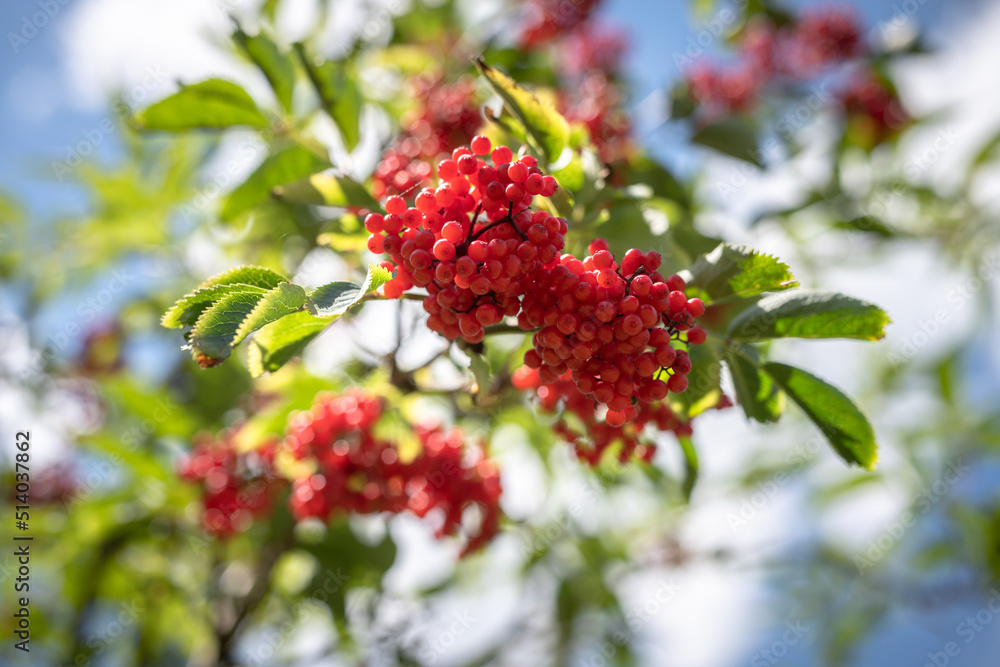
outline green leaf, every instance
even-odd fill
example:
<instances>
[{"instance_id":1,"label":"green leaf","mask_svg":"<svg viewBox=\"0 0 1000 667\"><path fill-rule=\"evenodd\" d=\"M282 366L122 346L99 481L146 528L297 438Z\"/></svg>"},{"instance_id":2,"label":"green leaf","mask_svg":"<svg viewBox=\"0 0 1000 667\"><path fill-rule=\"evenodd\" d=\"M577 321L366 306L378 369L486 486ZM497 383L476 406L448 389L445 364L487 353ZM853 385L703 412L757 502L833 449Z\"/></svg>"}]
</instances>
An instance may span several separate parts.
<instances>
[{"instance_id":1,"label":"green leaf","mask_svg":"<svg viewBox=\"0 0 1000 667\"><path fill-rule=\"evenodd\" d=\"M224 220L231 220L240 214L268 200L273 188L304 179L317 172L329 167L330 163L300 145L293 145L270 156L240 185L227 196L220 215Z\"/></svg>"},{"instance_id":2,"label":"green leaf","mask_svg":"<svg viewBox=\"0 0 1000 667\"><path fill-rule=\"evenodd\" d=\"M258 108L251 97L240 87L232 82L213 78L198 83L182 86L178 92L152 105L136 115L135 121L142 130L154 130L183 131L194 129L221 129L243 125L262 130L268 126L268 121Z\"/></svg>"},{"instance_id":3,"label":"green leaf","mask_svg":"<svg viewBox=\"0 0 1000 667\"><path fill-rule=\"evenodd\" d=\"M732 297L743 298L769 291L778 291L798 286L787 265L772 256L764 254L746 246L735 246L721 244L708 254L700 257L690 269L681 274L690 288L698 289L706 300L710 302Z\"/></svg>"},{"instance_id":4,"label":"green leaf","mask_svg":"<svg viewBox=\"0 0 1000 667\"><path fill-rule=\"evenodd\" d=\"M277 320L259 330L249 344L247 362L252 377L259 377L265 373L277 371L295 356L336 318L329 317L321 318L304 311L300 311Z\"/></svg>"},{"instance_id":5,"label":"green leaf","mask_svg":"<svg viewBox=\"0 0 1000 667\"><path fill-rule=\"evenodd\" d=\"M193 325L202 313L206 309L213 303L229 293L244 292L263 296L267 290L253 285L235 284L220 284L207 287L201 287L179 299L163 316L161 320L161 325L168 328L174 328Z\"/></svg>"},{"instance_id":6,"label":"green leaf","mask_svg":"<svg viewBox=\"0 0 1000 667\"><path fill-rule=\"evenodd\" d=\"M467 348L466 351L470 358L470 368L476 381L477 386L476 393L477 398L489 391L490 384L490 380L492 376L488 359L484 355Z\"/></svg>"},{"instance_id":7,"label":"green leaf","mask_svg":"<svg viewBox=\"0 0 1000 667\"><path fill-rule=\"evenodd\" d=\"M200 285L199 289L217 285L242 284L250 285L270 290L282 283L288 282L287 278L276 272L263 267L251 266L238 266L207 280Z\"/></svg>"},{"instance_id":8,"label":"green leaf","mask_svg":"<svg viewBox=\"0 0 1000 667\"><path fill-rule=\"evenodd\" d=\"M731 321L727 330L727 336L734 340L750 341L780 337L819 338L845 338L867 340L878 340L885 336L884 328L890 321L888 315L877 306L839 293L822 291L798 291L781 294L769 295L744 310Z\"/></svg>"},{"instance_id":9,"label":"green leaf","mask_svg":"<svg viewBox=\"0 0 1000 667\"><path fill-rule=\"evenodd\" d=\"M309 294L309 308L312 314L322 317L333 317L340 316L356 303L365 295L377 289L391 278L391 273L380 265L372 264L369 268L365 281L360 285L341 281L334 282L318 287Z\"/></svg>"},{"instance_id":10,"label":"green leaf","mask_svg":"<svg viewBox=\"0 0 1000 667\"><path fill-rule=\"evenodd\" d=\"M758 166L762 166L756 136L750 125L744 120L737 118L727 118L702 128L693 135L690 141L713 149L726 155L737 158Z\"/></svg>"},{"instance_id":11,"label":"green leaf","mask_svg":"<svg viewBox=\"0 0 1000 667\"><path fill-rule=\"evenodd\" d=\"M258 331L250 343L248 351L248 365L252 376L258 377L264 373L277 371L295 356L328 326L359 301L364 295L373 291L386 282L391 276L382 266L372 264L362 285L343 282L331 283L317 288L310 293L306 305L309 311L295 312L265 326Z\"/></svg>"},{"instance_id":12,"label":"green leaf","mask_svg":"<svg viewBox=\"0 0 1000 667\"><path fill-rule=\"evenodd\" d=\"M268 80L282 109L289 113L292 108L292 99L295 80L295 69L293 63L286 54L282 53L277 46L269 37L262 33L252 36L247 35L243 30L238 28L233 35L233 39L246 53Z\"/></svg>"},{"instance_id":13,"label":"green leaf","mask_svg":"<svg viewBox=\"0 0 1000 667\"><path fill-rule=\"evenodd\" d=\"M647 156L641 154L629 160L626 173L630 184L645 184L651 188L654 196L672 200L686 204L689 200L688 193L672 173L660 164Z\"/></svg>"},{"instance_id":14,"label":"green leaf","mask_svg":"<svg viewBox=\"0 0 1000 667\"><path fill-rule=\"evenodd\" d=\"M785 396L771 378L761 368L756 353L752 348L736 345L726 350L726 362L733 380L737 400L748 418L764 423L777 421L783 412L785 405Z\"/></svg>"},{"instance_id":15,"label":"green leaf","mask_svg":"<svg viewBox=\"0 0 1000 667\"><path fill-rule=\"evenodd\" d=\"M856 231L874 234L883 238L888 238L898 235L895 231L879 220L867 215L858 217L845 221L839 221L834 224L835 228L851 231Z\"/></svg>"},{"instance_id":16,"label":"green leaf","mask_svg":"<svg viewBox=\"0 0 1000 667\"><path fill-rule=\"evenodd\" d=\"M251 333L272 322L303 309L307 301L306 292L302 287L289 283L283 283L267 293L260 299L251 313L244 319L236 333L232 346L236 346Z\"/></svg>"},{"instance_id":17,"label":"green leaf","mask_svg":"<svg viewBox=\"0 0 1000 667\"><path fill-rule=\"evenodd\" d=\"M226 295L204 311L198 319L189 339L189 346L195 359L202 368L214 366L226 359L230 355L235 338L242 323L254 309L261 297L256 294L245 292L234 292Z\"/></svg>"},{"instance_id":18,"label":"green leaf","mask_svg":"<svg viewBox=\"0 0 1000 667\"><path fill-rule=\"evenodd\" d=\"M764 365L763 369L803 410L820 429L834 448L848 463L857 464L869 470L874 468L878 459L875 434L868 420L851 399L839 390L820 379L798 368L772 362Z\"/></svg>"},{"instance_id":19,"label":"green leaf","mask_svg":"<svg viewBox=\"0 0 1000 667\"><path fill-rule=\"evenodd\" d=\"M699 474L699 459L695 448L690 438L686 436L678 437L678 439L685 461L685 474L682 486L682 490L685 500L689 502L691 495Z\"/></svg>"},{"instance_id":20,"label":"green leaf","mask_svg":"<svg viewBox=\"0 0 1000 667\"><path fill-rule=\"evenodd\" d=\"M360 139L360 117L364 100L357 82L355 73L349 62L338 62L324 61L317 64L306 52L304 46L300 43L295 46L299 57L319 97L323 107L334 121L341 132L345 145L349 151L356 147Z\"/></svg>"},{"instance_id":21,"label":"green leaf","mask_svg":"<svg viewBox=\"0 0 1000 667\"><path fill-rule=\"evenodd\" d=\"M297 203L337 207L355 207L373 209L379 209L379 204L363 186L347 177L321 173L285 186L274 187L273 194L281 200Z\"/></svg>"},{"instance_id":22,"label":"green leaf","mask_svg":"<svg viewBox=\"0 0 1000 667\"><path fill-rule=\"evenodd\" d=\"M692 365L692 369L688 376L688 387L682 394L671 394L669 400L671 408L679 415L687 420L717 405L722 395L720 384L721 374L720 362L708 345L691 345L688 349Z\"/></svg>"},{"instance_id":23,"label":"green leaf","mask_svg":"<svg viewBox=\"0 0 1000 667\"><path fill-rule=\"evenodd\" d=\"M524 127L535 148L539 150L549 164L560 160L564 150L568 148L570 129L568 122L551 105L540 100L534 94L523 88L507 75L486 65L480 57L477 61L477 66L490 85L500 96L511 113Z\"/></svg>"}]
</instances>

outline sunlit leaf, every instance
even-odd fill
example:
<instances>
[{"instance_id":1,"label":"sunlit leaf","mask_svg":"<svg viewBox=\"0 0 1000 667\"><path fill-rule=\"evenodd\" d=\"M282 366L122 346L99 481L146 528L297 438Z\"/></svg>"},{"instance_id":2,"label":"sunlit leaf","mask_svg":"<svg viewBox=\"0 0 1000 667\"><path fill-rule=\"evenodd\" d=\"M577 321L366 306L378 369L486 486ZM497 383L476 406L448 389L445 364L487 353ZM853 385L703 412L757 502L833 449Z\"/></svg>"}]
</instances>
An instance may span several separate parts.
<instances>
[{"instance_id":1,"label":"sunlit leaf","mask_svg":"<svg viewBox=\"0 0 1000 667\"><path fill-rule=\"evenodd\" d=\"M767 296L744 310L731 321L725 335L734 340L750 341L781 337L818 338L846 338L866 340L878 340L885 336L885 327L890 321L888 315L880 308L870 303L835 292L821 291L795 291Z\"/></svg>"},{"instance_id":2,"label":"sunlit leaf","mask_svg":"<svg viewBox=\"0 0 1000 667\"><path fill-rule=\"evenodd\" d=\"M178 92L150 106L136 115L135 122L142 129L153 130L184 131L194 129L223 129L236 126L247 126L257 129L265 129L269 122L246 91L232 82L213 78L198 83L183 85Z\"/></svg>"},{"instance_id":3,"label":"sunlit leaf","mask_svg":"<svg viewBox=\"0 0 1000 667\"><path fill-rule=\"evenodd\" d=\"M772 362L763 365L763 369L803 410L820 429L837 452L849 463L857 464L869 470L874 468L878 459L875 434L868 420L852 400L836 388L801 369L782 364Z\"/></svg>"}]
</instances>

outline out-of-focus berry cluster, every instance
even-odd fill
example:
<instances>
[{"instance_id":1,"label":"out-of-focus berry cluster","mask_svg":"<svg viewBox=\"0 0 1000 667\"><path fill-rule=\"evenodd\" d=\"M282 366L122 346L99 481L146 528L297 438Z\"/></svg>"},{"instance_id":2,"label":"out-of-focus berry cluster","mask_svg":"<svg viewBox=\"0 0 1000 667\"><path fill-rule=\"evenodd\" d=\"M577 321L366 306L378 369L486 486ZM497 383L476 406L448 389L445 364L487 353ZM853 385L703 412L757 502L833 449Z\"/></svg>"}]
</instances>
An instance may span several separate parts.
<instances>
[{"instance_id":1,"label":"out-of-focus berry cluster","mask_svg":"<svg viewBox=\"0 0 1000 667\"><path fill-rule=\"evenodd\" d=\"M463 529L463 516L470 507L478 508L481 518L478 530L467 542L465 553L475 550L492 539L499 529L501 487L497 468L480 447L468 445L464 434L458 428L416 427L415 432L422 444L421 452L412 460L402 461L397 445L376 437L373 430L382 414L382 403L377 397L352 391L340 396L319 396L310 410L293 416L289 422L285 445L295 458L315 460L318 468L314 474L294 481L290 501L292 512L297 519L315 517L325 521L336 512L372 513L409 511L422 518L436 509L441 515L442 522L436 533L438 537L457 534Z\"/></svg>"},{"instance_id":2,"label":"out-of-focus berry cluster","mask_svg":"<svg viewBox=\"0 0 1000 667\"><path fill-rule=\"evenodd\" d=\"M275 461L279 453L316 465L314 473L292 480L289 505L295 519L317 518L325 522L339 515L411 512L422 518L432 512L439 514L438 538L465 532L468 537L464 554L480 548L499 531L501 490L498 469L481 447L469 444L461 430L415 425L414 430L422 446L412 460L401 460L399 446L374 434L383 413L382 400L363 391L349 391L339 395L321 393L309 410L290 415L284 439L246 453L237 453L234 430L224 430L216 437L201 434L180 468L181 476L202 485L202 524L208 533L225 538L248 530L255 518L268 514L274 496L288 488L288 480L276 474ZM479 527L473 532L464 529L467 511L474 506L480 513Z\"/></svg>"},{"instance_id":3,"label":"out-of-focus berry cluster","mask_svg":"<svg viewBox=\"0 0 1000 667\"><path fill-rule=\"evenodd\" d=\"M193 450L182 464L180 471L182 477L202 484L204 510L202 516L203 528L210 534L226 537L248 530L255 518L265 515L270 511L273 497L284 481L274 475L273 462L275 446L270 444L247 454L238 453L235 440L236 430L225 429L215 437L208 434L199 434L196 438Z\"/></svg>"},{"instance_id":4,"label":"out-of-focus berry cluster","mask_svg":"<svg viewBox=\"0 0 1000 667\"><path fill-rule=\"evenodd\" d=\"M868 55L862 39L862 25L850 7L805 8L795 20L779 28L770 18L763 16L752 17L738 38L736 63L726 66L700 61L688 68L685 78L692 97L705 121L726 115L747 113L755 108L764 89L770 85L797 85L810 82L820 75L827 75L836 68L851 64L858 67L858 59ZM907 118L893 92L883 85L871 71L844 77L834 98L849 115L865 116L873 127L871 133L881 141L906 122Z\"/></svg>"},{"instance_id":5,"label":"out-of-focus berry cluster","mask_svg":"<svg viewBox=\"0 0 1000 667\"><path fill-rule=\"evenodd\" d=\"M447 85L439 75L422 75L409 80L408 85L416 107L402 117L400 134L384 152L373 174L373 190L376 198L408 193L429 183L432 175L429 160L469 142L482 124L476 96L474 80L468 77Z\"/></svg>"}]
</instances>

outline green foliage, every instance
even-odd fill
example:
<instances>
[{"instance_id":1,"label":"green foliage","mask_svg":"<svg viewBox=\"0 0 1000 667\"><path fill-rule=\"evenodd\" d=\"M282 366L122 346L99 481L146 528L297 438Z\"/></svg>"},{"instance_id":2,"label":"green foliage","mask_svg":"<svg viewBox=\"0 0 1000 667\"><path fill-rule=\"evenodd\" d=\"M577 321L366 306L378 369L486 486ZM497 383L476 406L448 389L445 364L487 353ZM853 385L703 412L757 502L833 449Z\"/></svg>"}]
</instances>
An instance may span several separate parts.
<instances>
[{"instance_id":1,"label":"green foliage","mask_svg":"<svg viewBox=\"0 0 1000 667\"><path fill-rule=\"evenodd\" d=\"M822 291L797 291L768 296L744 310L731 321L725 334L733 340L748 341L781 337L818 338L846 338L875 341L885 337L884 327L890 322L888 315L875 305L838 293Z\"/></svg>"},{"instance_id":2,"label":"green foliage","mask_svg":"<svg viewBox=\"0 0 1000 667\"><path fill-rule=\"evenodd\" d=\"M738 403L747 417L763 423L776 422L784 411L785 395L774 381L761 367L756 351L752 348L740 345L734 345L726 349L726 363L732 377Z\"/></svg>"},{"instance_id":3,"label":"green foliage","mask_svg":"<svg viewBox=\"0 0 1000 667\"><path fill-rule=\"evenodd\" d=\"M337 207L355 207L373 209L378 209L379 205L363 186L347 177L323 173L284 186L274 187L273 192L276 197L288 202Z\"/></svg>"},{"instance_id":4,"label":"green foliage","mask_svg":"<svg viewBox=\"0 0 1000 667\"><path fill-rule=\"evenodd\" d=\"M523 127L529 142L549 164L563 160L563 153L568 147L570 132L569 124L554 108L518 84L508 76L486 65L483 59L478 59L477 66L490 85L504 101L505 106Z\"/></svg>"},{"instance_id":5,"label":"green foliage","mask_svg":"<svg viewBox=\"0 0 1000 667\"><path fill-rule=\"evenodd\" d=\"M302 287L289 283L279 274L261 267L237 267L205 282L195 291L181 299L170 308L160 321L164 327L188 326L194 318L193 329L188 336L189 346L196 361L204 368L215 366L228 358L233 348L258 329L263 329L250 352L249 365L254 376L276 370L286 363L327 326L343 314L366 294L378 288L391 277L383 267L372 264L362 285L346 282L333 282L315 289L307 295Z\"/></svg>"},{"instance_id":6,"label":"green foliage","mask_svg":"<svg viewBox=\"0 0 1000 667\"><path fill-rule=\"evenodd\" d=\"M758 167L762 166L761 155L754 130L744 119L738 118L727 118L701 128L692 136L691 142L711 148L721 153L750 163Z\"/></svg>"},{"instance_id":7,"label":"green foliage","mask_svg":"<svg viewBox=\"0 0 1000 667\"><path fill-rule=\"evenodd\" d=\"M865 416L849 398L836 388L803 370L787 365L771 362L761 367L792 400L796 402L823 433L838 453L849 463L857 464L868 470L875 468L878 458L874 431Z\"/></svg>"},{"instance_id":8,"label":"green foliage","mask_svg":"<svg viewBox=\"0 0 1000 667\"><path fill-rule=\"evenodd\" d=\"M233 40L246 54L265 76L270 84L281 107L286 112L292 112L292 99L295 82L295 67L288 54L282 53L276 44L265 34L261 33L251 36L239 28L233 33Z\"/></svg>"},{"instance_id":9,"label":"green foliage","mask_svg":"<svg viewBox=\"0 0 1000 667\"><path fill-rule=\"evenodd\" d=\"M134 119L137 127L146 130L185 131L195 129L225 129L238 126L248 126L255 129L265 129L268 125L268 121L250 96L241 87L231 82L215 78L193 84L183 84L178 92L152 105L136 115Z\"/></svg>"},{"instance_id":10,"label":"green foliage","mask_svg":"<svg viewBox=\"0 0 1000 667\"><path fill-rule=\"evenodd\" d=\"M757 295L764 292L785 290L798 286L787 265L773 257L754 250L746 246L735 246L721 244L710 253L699 258L690 269L682 273L689 287L697 291L707 303L715 302L731 298L738 299Z\"/></svg>"},{"instance_id":11,"label":"green foliage","mask_svg":"<svg viewBox=\"0 0 1000 667\"><path fill-rule=\"evenodd\" d=\"M232 191L226 198L220 214L223 219L230 220L269 199L274 188L305 179L315 173L331 166L325 158L320 157L301 145L292 145L266 158L260 166L241 184Z\"/></svg>"}]
</instances>

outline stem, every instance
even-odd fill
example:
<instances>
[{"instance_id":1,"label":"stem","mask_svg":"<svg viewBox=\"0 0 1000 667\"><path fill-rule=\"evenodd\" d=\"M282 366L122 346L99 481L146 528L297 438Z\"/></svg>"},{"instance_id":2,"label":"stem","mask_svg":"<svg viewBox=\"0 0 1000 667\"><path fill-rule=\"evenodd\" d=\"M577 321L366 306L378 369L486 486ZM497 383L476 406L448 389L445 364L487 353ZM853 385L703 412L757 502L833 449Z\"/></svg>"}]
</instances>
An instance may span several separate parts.
<instances>
[{"instance_id":1,"label":"stem","mask_svg":"<svg viewBox=\"0 0 1000 667\"><path fill-rule=\"evenodd\" d=\"M519 333L523 334L528 332L516 325L502 324L492 325L485 328L485 335L500 334Z\"/></svg>"},{"instance_id":2,"label":"stem","mask_svg":"<svg viewBox=\"0 0 1000 667\"><path fill-rule=\"evenodd\" d=\"M401 299L406 300L422 301L426 298L425 295L410 293L404 293L395 299L389 299L374 292L362 297L361 301L382 301L384 302L397 301Z\"/></svg>"},{"instance_id":3,"label":"stem","mask_svg":"<svg viewBox=\"0 0 1000 667\"><path fill-rule=\"evenodd\" d=\"M265 550L258 568L257 576L253 586L247 595L237 617L229 629L217 635L219 658L220 665L232 665L236 664L231 654L238 638L245 627L245 622L248 617L258 606L267 594L273 569L282 554L291 546L293 537L291 523L288 529L275 546L269 550Z\"/></svg>"}]
</instances>

